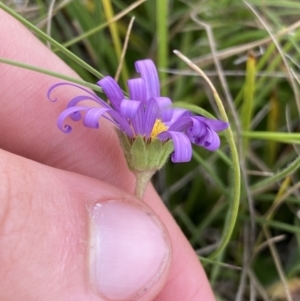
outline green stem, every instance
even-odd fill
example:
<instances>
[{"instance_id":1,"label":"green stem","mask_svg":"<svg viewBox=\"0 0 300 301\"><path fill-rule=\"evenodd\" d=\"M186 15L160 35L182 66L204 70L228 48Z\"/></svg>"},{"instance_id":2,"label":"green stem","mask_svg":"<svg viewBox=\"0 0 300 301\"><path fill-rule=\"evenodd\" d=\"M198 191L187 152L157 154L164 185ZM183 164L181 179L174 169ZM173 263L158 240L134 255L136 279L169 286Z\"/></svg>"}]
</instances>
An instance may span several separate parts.
<instances>
[{"instance_id":1,"label":"green stem","mask_svg":"<svg viewBox=\"0 0 300 301\"><path fill-rule=\"evenodd\" d=\"M230 204L230 206L226 220L221 241L219 247L208 257L211 259L217 256L223 252L229 242L235 226L238 214L240 199L241 179L239 158L237 148L234 139L234 135L230 126L226 131L226 138L229 145L231 151L233 172L234 181L233 192L233 198ZM194 70L203 77L210 87L212 91L217 105L221 116L224 121L228 122L228 117L226 111L220 98L215 88L209 79L205 74L199 67L194 64L186 57L177 50L174 50L174 53L185 62Z\"/></svg>"},{"instance_id":2,"label":"green stem","mask_svg":"<svg viewBox=\"0 0 300 301\"><path fill-rule=\"evenodd\" d=\"M90 72L98 78L102 78L103 76L102 74L85 62L70 51L63 46L58 42L39 29L31 23L21 16L5 5L1 2L0 3L0 8L1 8L9 14L19 21L25 26L31 30L42 38L49 42L55 47L61 51L66 55L72 59L84 68Z\"/></svg>"},{"instance_id":3,"label":"green stem","mask_svg":"<svg viewBox=\"0 0 300 301\"><path fill-rule=\"evenodd\" d=\"M30 65L15 61L3 58L0 57L0 62L3 63L14 66L26 69L48 75L65 80L71 82L84 86L96 91L103 92L101 88L98 86L82 80L74 78L51 71L41 68Z\"/></svg>"},{"instance_id":4,"label":"green stem","mask_svg":"<svg viewBox=\"0 0 300 301\"><path fill-rule=\"evenodd\" d=\"M167 0L157 0L156 3L156 9L157 27L157 31L158 63L158 69L165 68L167 68L168 64L168 9L169 1ZM164 72L160 74L161 83L165 81L167 77L167 73ZM165 85L161 87L162 95L167 95L167 86Z\"/></svg>"},{"instance_id":5,"label":"green stem","mask_svg":"<svg viewBox=\"0 0 300 301\"><path fill-rule=\"evenodd\" d=\"M283 141L292 140L299 140L300 138L300 133L277 132L263 131L244 131L240 134L244 137L256 139L273 140Z\"/></svg>"},{"instance_id":6,"label":"green stem","mask_svg":"<svg viewBox=\"0 0 300 301\"><path fill-rule=\"evenodd\" d=\"M136 181L135 194L138 198L142 199L143 197L148 184L150 181L152 176L154 175L155 171L151 171L151 170L149 171L141 171L143 172L138 171L134 172L136 176Z\"/></svg>"},{"instance_id":7,"label":"green stem","mask_svg":"<svg viewBox=\"0 0 300 301\"><path fill-rule=\"evenodd\" d=\"M242 107L242 115L241 113L242 118L241 122L242 128L244 131L248 131L250 129L252 117L253 117L254 104L255 84L255 74L256 70L255 65L256 62L254 56L250 54L247 61L246 72L246 79L244 87L244 99ZM247 137L244 137L243 142L243 148L244 152L246 151L248 147L249 141Z\"/></svg>"},{"instance_id":8,"label":"green stem","mask_svg":"<svg viewBox=\"0 0 300 301\"><path fill-rule=\"evenodd\" d=\"M236 270L242 270L242 268L238 266L227 264L220 261L211 260L211 259L200 256L198 256L199 260L203 263L208 264L218 265L218 266L231 269Z\"/></svg>"},{"instance_id":9,"label":"green stem","mask_svg":"<svg viewBox=\"0 0 300 301\"><path fill-rule=\"evenodd\" d=\"M226 132L226 137L229 147L231 151L234 182L233 191L233 198L230 204L230 207L228 213L228 218L223 231L223 236L219 247L208 257L212 259L217 256L223 252L229 242L233 232L236 222L238 214L240 199L241 179L240 170L240 166L238 153L234 139L234 136L230 126ZM219 108L222 117L225 121L229 121L227 115L219 96L215 94L215 98Z\"/></svg>"},{"instance_id":10,"label":"green stem","mask_svg":"<svg viewBox=\"0 0 300 301\"><path fill-rule=\"evenodd\" d=\"M259 192L259 191L268 187L278 181L286 177L294 172L299 168L300 168L300 157L298 157L289 165L283 170L279 172L273 176L259 182L255 184L251 187L252 192L255 193Z\"/></svg>"}]
</instances>

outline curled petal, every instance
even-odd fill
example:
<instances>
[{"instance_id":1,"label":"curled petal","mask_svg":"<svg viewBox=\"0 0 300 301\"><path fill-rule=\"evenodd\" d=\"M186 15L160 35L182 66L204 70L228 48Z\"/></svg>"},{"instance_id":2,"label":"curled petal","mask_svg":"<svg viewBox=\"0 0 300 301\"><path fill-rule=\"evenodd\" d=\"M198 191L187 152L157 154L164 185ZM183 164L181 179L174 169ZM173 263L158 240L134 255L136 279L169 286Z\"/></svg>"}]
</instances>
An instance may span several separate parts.
<instances>
[{"instance_id":1,"label":"curled petal","mask_svg":"<svg viewBox=\"0 0 300 301\"><path fill-rule=\"evenodd\" d=\"M127 81L128 86L129 90L129 98L133 100L144 102L146 101L146 89L144 80L142 78L139 78L135 79L131 79Z\"/></svg>"},{"instance_id":2,"label":"curled petal","mask_svg":"<svg viewBox=\"0 0 300 301\"><path fill-rule=\"evenodd\" d=\"M173 162L188 162L191 160L192 156L192 150L191 143L188 137L183 133L170 131L165 131L167 132L163 132L158 135L158 138L162 140L172 139L174 146L174 153L173 153L171 158Z\"/></svg>"},{"instance_id":3,"label":"curled petal","mask_svg":"<svg viewBox=\"0 0 300 301\"><path fill-rule=\"evenodd\" d=\"M100 98L96 97L99 98L97 99L94 97L89 96L85 95L80 95L75 97L70 100L67 106L68 108L77 105L80 101L89 100L100 102L98 100ZM102 101L105 103L103 100Z\"/></svg>"},{"instance_id":4,"label":"curled petal","mask_svg":"<svg viewBox=\"0 0 300 301\"><path fill-rule=\"evenodd\" d=\"M119 111L120 104L123 99L125 98L123 93L121 89L117 83L112 77L108 76L106 76L97 82L97 84L101 87L111 103L115 110Z\"/></svg>"},{"instance_id":5,"label":"curled petal","mask_svg":"<svg viewBox=\"0 0 300 301\"><path fill-rule=\"evenodd\" d=\"M192 142L194 143L205 148L210 151L216 151L220 146L220 139L217 133L212 130L209 128L207 128L207 132L205 136L201 138L194 138L196 139Z\"/></svg>"},{"instance_id":6,"label":"curled petal","mask_svg":"<svg viewBox=\"0 0 300 301\"><path fill-rule=\"evenodd\" d=\"M73 107L77 105L80 101L89 100L95 101L95 99L96 98L84 95L82 95L80 96L74 97L74 98L70 100L67 106L67 108ZM75 121L77 121L81 119L81 114L78 112L74 112L71 116L70 114L71 119Z\"/></svg>"},{"instance_id":7,"label":"curled petal","mask_svg":"<svg viewBox=\"0 0 300 301\"><path fill-rule=\"evenodd\" d=\"M192 126L191 126L187 129L187 133L189 137L193 137L198 136L196 137L201 137L205 135L207 131L207 127L203 122L198 119L194 117L190 117L190 119L192 122Z\"/></svg>"},{"instance_id":8,"label":"curled petal","mask_svg":"<svg viewBox=\"0 0 300 301\"><path fill-rule=\"evenodd\" d=\"M212 129L212 130L217 132L222 131L228 128L229 124L226 122L220 120L214 119L210 119L203 116L196 116L193 118L195 118L207 125L208 127Z\"/></svg>"},{"instance_id":9,"label":"curled petal","mask_svg":"<svg viewBox=\"0 0 300 301\"><path fill-rule=\"evenodd\" d=\"M47 96L49 100L53 102L57 101L57 98L51 98L51 94L53 90L60 86L72 86L84 91L92 96L93 100L103 105L104 106L109 107L105 101L104 101L95 94L90 91L89 90L84 88L79 85L73 84L74 83L65 82L62 82L55 84L50 87L47 93Z\"/></svg>"},{"instance_id":10,"label":"curled petal","mask_svg":"<svg viewBox=\"0 0 300 301\"><path fill-rule=\"evenodd\" d=\"M70 118L74 121L79 121L81 118L82 117L80 112L76 111L70 115Z\"/></svg>"},{"instance_id":11,"label":"curled petal","mask_svg":"<svg viewBox=\"0 0 300 301\"><path fill-rule=\"evenodd\" d=\"M104 108L90 108L87 112L84 117L83 122L86 127L95 128L99 128L99 119L101 116L112 109Z\"/></svg>"},{"instance_id":12,"label":"curled petal","mask_svg":"<svg viewBox=\"0 0 300 301\"><path fill-rule=\"evenodd\" d=\"M155 98L150 98L147 102L145 112L144 121L143 119L144 127L144 132L143 134L147 137L145 138L149 138L152 131L155 123L159 116L159 107Z\"/></svg>"},{"instance_id":13,"label":"curled petal","mask_svg":"<svg viewBox=\"0 0 300 301\"><path fill-rule=\"evenodd\" d=\"M147 101L150 97L159 97L160 95L160 88L159 79L158 75L157 70L152 60L148 59L145 60L135 61L135 68L137 72L141 74L141 76L145 83L146 91L146 97Z\"/></svg>"},{"instance_id":14,"label":"curled petal","mask_svg":"<svg viewBox=\"0 0 300 301\"><path fill-rule=\"evenodd\" d=\"M141 103L140 101L123 99L120 106L120 110L121 116L122 116L127 119L131 119L135 117L138 109Z\"/></svg>"},{"instance_id":15,"label":"curled petal","mask_svg":"<svg viewBox=\"0 0 300 301\"><path fill-rule=\"evenodd\" d=\"M172 102L170 98L166 97L155 97L156 100L159 107L161 116L161 119L163 122L167 122L171 120L173 115L173 113Z\"/></svg>"},{"instance_id":16,"label":"curled petal","mask_svg":"<svg viewBox=\"0 0 300 301\"><path fill-rule=\"evenodd\" d=\"M83 111L87 111L91 108L88 107L80 106L76 107L73 107L65 109L59 116L57 122L58 128L64 132L65 133L70 133L72 129L73 128L69 125L65 124L65 125L63 124L65 120L68 116L70 116L75 113L78 113L80 117L78 120L81 118L81 114L78 112Z\"/></svg>"}]
</instances>

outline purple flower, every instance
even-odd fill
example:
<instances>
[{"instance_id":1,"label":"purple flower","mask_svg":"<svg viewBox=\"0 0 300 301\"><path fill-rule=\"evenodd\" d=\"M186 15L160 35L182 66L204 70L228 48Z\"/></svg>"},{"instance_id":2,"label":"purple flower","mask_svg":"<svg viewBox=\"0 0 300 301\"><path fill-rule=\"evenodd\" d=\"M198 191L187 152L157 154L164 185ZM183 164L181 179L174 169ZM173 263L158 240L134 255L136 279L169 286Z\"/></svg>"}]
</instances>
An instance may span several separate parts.
<instances>
[{"instance_id":1,"label":"purple flower","mask_svg":"<svg viewBox=\"0 0 300 301\"><path fill-rule=\"evenodd\" d=\"M186 162L191 160L192 154L192 150L191 143L201 146L210 151L214 151L218 149L220 145L220 140L217 132L224 130L228 127L228 123L219 120L209 119L205 117L193 115L190 111L183 109L173 108L170 98L160 96L160 87L158 75L155 65L151 60L148 59L135 62L136 71L141 74L141 78L128 79L129 98L128 100L115 80L109 76L104 77L98 83L112 105L110 106L103 100L93 93L79 86L69 83L59 83L52 86L48 92L48 98L52 101L56 101L56 99L50 99L51 92L57 87L63 85L68 85L75 86L86 92L86 95L77 96L70 100L66 108L60 115L58 119L58 126L63 132L69 133L72 126L65 124L65 120L69 115L74 121L78 121L82 118L81 111L85 111L83 118L83 122L86 127L95 128L99 128L99 120L102 116L111 122L132 141L138 136L142 136L147 143L156 138L164 142L173 140L174 150L172 157L172 162ZM92 100L99 104L99 107L95 107L79 106L78 104L85 100Z\"/></svg>"}]
</instances>

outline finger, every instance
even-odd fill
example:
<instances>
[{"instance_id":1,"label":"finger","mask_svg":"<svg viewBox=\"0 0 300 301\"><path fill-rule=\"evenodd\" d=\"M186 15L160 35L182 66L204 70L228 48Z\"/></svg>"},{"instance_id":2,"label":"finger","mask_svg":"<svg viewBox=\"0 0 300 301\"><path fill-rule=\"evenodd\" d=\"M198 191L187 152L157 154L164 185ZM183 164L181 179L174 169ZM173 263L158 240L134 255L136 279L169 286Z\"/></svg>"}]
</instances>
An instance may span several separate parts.
<instances>
[{"instance_id":1,"label":"finger","mask_svg":"<svg viewBox=\"0 0 300 301\"><path fill-rule=\"evenodd\" d=\"M66 100L79 93L77 88L61 89L55 96L59 97L59 102L51 103L47 98L47 91L58 79L38 73L1 63L0 74L1 110L0 115L1 121L0 128L1 134L0 147L14 153L21 154L26 157L49 165L103 179L125 189L132 188L133 177L128 172L115 132L109 124L101 122L101 130L88 130L80 124L75 124L72 135L66 135L59 131L56 125L56 121L59 114L66 106ZM74 72L20 24L10 17L4 11L0 10L0 35L3 42L0 47L0 56L47 69L78 78Z\"/></svg>"},{"instance_id":2,"label":"finger","mask_svg":"<svg viewBox=\"0 0 300 301\"><path fill-rule=\"evenodd\" d=\"M0 99L3 104L0 117L3 122L0 125L0 131L4 133L0 139L0 145L10 151L46 164L101 179L118 187L132 193L134 185L134 177L128 170L113 129L103 122L99 131L88 130L80 125L75 125L71 135L65 135L55 127L57 116L71 96L75 96L77 92L71 89L65 89L60 96L61 102L53 104L46 100L45 93L51 85L58 81L53 78L1 64L0 73L1 86L0 93L5 96ZM205 294L207 300L213 300L212 294L205 275L192 249L159 198L150 187L145 195L145 200L164 222L169 231L174 249L174 259L167 285L162 294L161 300L168 300L163 297L168 296L173 300L197 300ZM74 76L73 72L55 56L42 45L24 28L0 10L0 36L8 42L1 44L0 55ZM9 90L12 82L19 83ZM9 51L12 47L13 51Z\"/></svg>"},{"instance_id":3,"label":"finger","mask_svg":"<svg viewBox=\"0 0 300 301\"><path fill-rule=\"evenodd\" d=\"M115 188L96 180L68 172L56 170L0 150L0 178L1 186L0 197L1 201L0 214L0 245L5 247L0 248L0 300L55 300L59 301L72 300L152 300L164 284L171 260L171 245L165 228L150 208L138 200Z\"/></svg>"}]
</instances>

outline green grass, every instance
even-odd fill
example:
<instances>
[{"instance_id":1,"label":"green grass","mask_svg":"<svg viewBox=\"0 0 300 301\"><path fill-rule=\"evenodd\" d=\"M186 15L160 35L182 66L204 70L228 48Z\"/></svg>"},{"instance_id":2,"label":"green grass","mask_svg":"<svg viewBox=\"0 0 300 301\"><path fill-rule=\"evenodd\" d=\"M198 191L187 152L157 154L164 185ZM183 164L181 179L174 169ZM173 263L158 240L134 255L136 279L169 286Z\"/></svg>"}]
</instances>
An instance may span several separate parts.
<instances>
[{"instance_id":1,"label":"green grass","mask_svg":"<svg viewBox=\"0 0 300 301\"><path fill-rule=\"evenodd\" d=\"M159 68L163 95L171 98L177 106L185 107L199 114L226 119L227 114L233 131L231 140L229 133L221 135L222 145L218 152L212 153L195 147L193 159L190 163L177 165L168 163L164 170L155 176L153 181L172 214L199 255L219 300L252 300L255 290L257 300L271 300L273 294L273 300L290 300L293 290L283 292L283 298L274 290L284 282L293 284L300 276L299 179L299 145L300 141L298 96L299 80L290 77L289 68L299 77L300 41L300 3L295 0L254 0L248 1L254 11L241 0L182 1L127 1L123 0L83 1L74 0L63 6L57 0L51 22L51 39L46 33L50 1L32 1L24 9L22 18L15 14L18 8L10 5L11 13L28 27L44 42L50 42L52 49L83 78L82 84L94 90L96 80L106 74L116 75L130 19L135 16L120 76L120 84L126 90L125 79L134 75L133 62L139 59L152 58ZM215 100L208 84L192 69L172 52L176 49L183 53L206 72L217 90L225 107L224 113ZM216 258L209 258L221 241L224 248L215 254ZM24 68L32 68L20 62L6 62ZM241 194L239 194L239 171L241 167ZM238 149L240 165L234 153L234 147ZM239 210L235 227L234 222L237 205ZM62 77L45 70L35 70ZM278 44L274 45L274 36ZM231 267L245 268L240 270Z\"/></svg>"}]
</instances>

